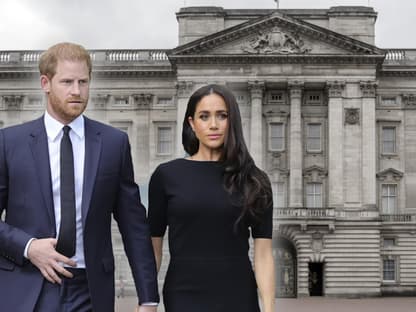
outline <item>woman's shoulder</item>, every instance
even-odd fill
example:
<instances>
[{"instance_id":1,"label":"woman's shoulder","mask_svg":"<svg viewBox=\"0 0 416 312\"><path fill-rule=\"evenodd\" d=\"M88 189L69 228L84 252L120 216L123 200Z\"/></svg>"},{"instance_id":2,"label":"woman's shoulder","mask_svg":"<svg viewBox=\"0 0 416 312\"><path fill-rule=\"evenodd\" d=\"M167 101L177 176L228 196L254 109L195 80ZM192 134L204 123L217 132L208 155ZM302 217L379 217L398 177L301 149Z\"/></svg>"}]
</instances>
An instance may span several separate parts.
<instances>
[{"instance_id":1,"label":"woman's shoulder","mask_svg":"<svg viewBox=\"0 0 416 312\"><path fill-rule=\"evenodd\" d=\"M183 167L185 161L188 161L184 158L178 158L165 162L164 162L158 165L155 170L154 173L166 173L173 172Z\"/></svg>"}]
</instances>

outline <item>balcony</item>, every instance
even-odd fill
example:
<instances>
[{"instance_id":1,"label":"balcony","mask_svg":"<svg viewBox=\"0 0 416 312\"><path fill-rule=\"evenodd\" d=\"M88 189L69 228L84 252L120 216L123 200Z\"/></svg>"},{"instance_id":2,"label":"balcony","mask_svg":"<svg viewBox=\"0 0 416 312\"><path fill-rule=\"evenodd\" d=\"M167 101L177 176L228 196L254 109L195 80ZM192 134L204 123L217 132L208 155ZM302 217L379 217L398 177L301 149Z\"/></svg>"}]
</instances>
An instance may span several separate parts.
<instances>
[{"instance_id":1,"label":"balcony","mask_svg":"<svg viewBox=\"0 0 416 312\"><path fill-rule=\"evenodd\" d=\"M381 223L381 229L384 230L390 231L395 230L399 230L403 231L403 230L412 232L412 233L416 231L416 213L411 213L405 214L401 213L403 214L382 214L380 215Z\"/></svg>"},{"instance_id":2,"label":"balcony","mask_svg":"<svg viewBox=\"0 0 416 312\"><path fill-rule=\"evenodd\" d=\"M382 222L385 223L397 224L401 224L406 223L404 224L415 223L416 225L416 214L381 214L380 217Z\"/></svg>"},{"instance_id":3,"label":"balcony","mask_svg":"<svg viewBox=\"0 0 416 312\"><path fill-rule=\"evenodd\" d=\"M306 230L308 225L327 225L331 231L333 230L335 225L335 217L336 217L334 208L311 208L302 207L298 208L274 208L274 218L278 225L300 225L302 230Z\"/></svg>"}]
</instances>

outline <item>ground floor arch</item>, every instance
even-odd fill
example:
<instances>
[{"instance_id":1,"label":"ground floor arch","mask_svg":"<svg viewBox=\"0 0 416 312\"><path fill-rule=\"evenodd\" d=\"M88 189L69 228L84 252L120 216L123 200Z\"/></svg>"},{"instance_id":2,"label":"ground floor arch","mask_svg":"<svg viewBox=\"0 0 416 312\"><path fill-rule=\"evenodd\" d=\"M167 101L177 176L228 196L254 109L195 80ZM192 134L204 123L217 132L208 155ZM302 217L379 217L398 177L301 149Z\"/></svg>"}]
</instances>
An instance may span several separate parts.
<instances>
[{"instance_id":1,"label":"ground floor arch","mask_svg":"<svg viewBox=\"0 0 416 312\"><path fill-rule=\"evenodd\" d=\"M276 237L274 244L274 253L276 264L276 291L275 296L279 298L297 297L297 254L296 249L291 241L286 238L282 237Z\"/></svg>"}]
</instances>

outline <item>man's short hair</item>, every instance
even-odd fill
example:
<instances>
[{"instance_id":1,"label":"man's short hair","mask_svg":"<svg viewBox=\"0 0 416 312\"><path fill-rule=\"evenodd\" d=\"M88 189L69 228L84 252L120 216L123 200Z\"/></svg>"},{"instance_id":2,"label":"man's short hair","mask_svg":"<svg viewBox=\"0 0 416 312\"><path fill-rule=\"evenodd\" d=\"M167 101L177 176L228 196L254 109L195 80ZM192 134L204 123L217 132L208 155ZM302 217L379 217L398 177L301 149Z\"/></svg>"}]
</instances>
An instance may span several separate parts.
<instances>
[{"instance_id":1,"label":"man's short hair","mask_svg":"<svg viewBox=\"0 0 416 312\"><path fill-rule=\"evenodd\" d=\"M39 62L39 70L41 75L45 75L49 78L52 79L56 72L57 65L59 60L74 61L85 61L88 67L90 77L91 76L92 66L91 58L87 50L83 46L73 43L63 42L52 46L41 55Z\"/></svg>"}]
</instances>

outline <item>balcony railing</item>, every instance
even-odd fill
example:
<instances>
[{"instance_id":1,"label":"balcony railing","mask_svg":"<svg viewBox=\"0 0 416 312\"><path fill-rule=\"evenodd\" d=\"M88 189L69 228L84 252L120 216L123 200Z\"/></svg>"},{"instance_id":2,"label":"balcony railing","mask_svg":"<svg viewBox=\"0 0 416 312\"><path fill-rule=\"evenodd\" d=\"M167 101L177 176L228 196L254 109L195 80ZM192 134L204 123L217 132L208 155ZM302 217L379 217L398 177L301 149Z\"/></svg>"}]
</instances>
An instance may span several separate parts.
<instances>
[{"instance_id":1,"label":"balcony railing","mask_svg":"<svg viewBox=\"0 0 416 312\"><path fill-rule=\"evenodd\" d=\"M304 207L300 208L275 208L275 217L279 219L293 219L291 218L300 219L331 219L335 218L335 212L334 208L307 208Z\"/></svg>"},{"instance_id":2,"label":"balcony railing","mask_svg":"<svg viewBox=\"0 0 416 312\"><path fill-rule=\"evenodd\" d=\"M106 63L129 62L150 62L155 63L168 61L167 53L169 50L158 49L160 50L151 49L153 50L90 50L90 55L93 62L98 63ZM21 63L23 65L37 63L43 51L0 51L0 65L14 64L13 65Z\"/></svg>"},{"instance_id":3,"label":"balcony railing","mask_svg":"<svg viewBox=\"0 0 416 312\"><path fill-rule=\"evenodd\" d=\"M416 49L388 49L386 55L386 57L384 63L386 65L415 65L416 63Z\"/></svg>"},{"instance_id":4,"label":"balcony railing","mask_svg":"<svg viewBox=\"0 0 416 312\"><path fill-rule=\"evenodd\" d=\"M380 217L382 222L387 223L416 223L416 214L381 214Z\"/></svg>"}]
</instances>

